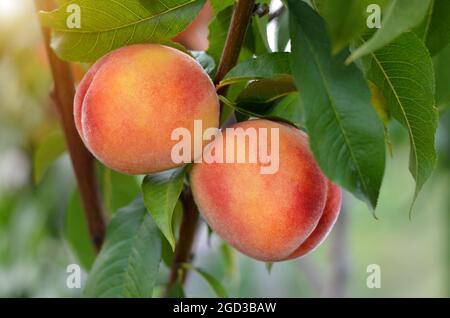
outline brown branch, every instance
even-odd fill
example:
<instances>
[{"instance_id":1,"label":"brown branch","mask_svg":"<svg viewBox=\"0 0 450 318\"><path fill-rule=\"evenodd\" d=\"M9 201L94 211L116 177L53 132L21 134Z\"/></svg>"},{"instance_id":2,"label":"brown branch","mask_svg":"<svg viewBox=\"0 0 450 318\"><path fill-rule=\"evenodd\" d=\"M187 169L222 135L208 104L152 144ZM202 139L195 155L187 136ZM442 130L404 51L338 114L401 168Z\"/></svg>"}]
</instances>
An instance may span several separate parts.
<instances>
[{"instance_id":1,"label":"brown branch","mask_svg":"<svg viewBox=\"0 0 450 318\"><path fill-rule=\"evenodd\" d=\"M180 265L189 261L191 257L191 250L196 235L198 215L198 209L193 199L191 191L186 188L181 197L184 208L183 220L181 225L179 238L176 246L173 259L168 283L166 287L165 296L169 296L171 289L177 281L184 282L187 274L186 270L182 271L182 277L179 277L180 270ZM215 83L218 84L229 71L236 65L244 40L246 32L250 23L255 5L255 0L238 0L235 7L228 32L227 38L215 78ZM226 92L226 88L218 91L219 94Z\"/></svg>"},{"instance_id":2,"label":"brown branch","mask_svg":"<svg viewBox=\"0 0 450 318\"><path fill-rule=\"evenodd\" d=\"M237 63L244 40L246 32L250 23L255 5L255 0L238 0L233 13L227 37L217 71L215 78L215 85L219 84L224 77ZM222 94L226 88L221 88L217 93Z\"/></svg>"},{"instance_id":3,"label":"brown branch","mask_svg":"<svg viewBox=\"0 0 450 318\"><path fill-rule=\"evenodd\" d=\"M95 173L95 161L93 157L85 147L79 136L75 126L73 115L73 103L75 91L75 87L72 72L69 63L65 62L58 58L54 52L50 47L50 41L51 37L49 28L42 27L42 32L52 74L54 81L54 86L51 97L59 113L60 119L60 123L63 129L74 172L76 177L81 199L84 209L85 216L92 241L97 250L101 248L105 233L105 219L98 188ZM35 6L38 11L43 10L48 11L54 8L51 0L35 0Z\"/></svg>"},{"instance_id":4,"label":"brown branch","mask_svg":"<svg viewBox=\"0 0 450 318\"><path fill-rule=\"evenodd\" d=\"M168 297L173 286L178 280L184 282L187 275L186 269L182 271L182 277L180 277L180 266L184 263L188 262L191 258L191 252L195 237L199 215L198 209L195 203L191 192L189 188L186 188L181 195L181 200L184 209L182 221L180 229L179 238L175 250L171 267L171 270L168 283L166 287L166 291L165 296Z\"/></svg>"}]
</instances>

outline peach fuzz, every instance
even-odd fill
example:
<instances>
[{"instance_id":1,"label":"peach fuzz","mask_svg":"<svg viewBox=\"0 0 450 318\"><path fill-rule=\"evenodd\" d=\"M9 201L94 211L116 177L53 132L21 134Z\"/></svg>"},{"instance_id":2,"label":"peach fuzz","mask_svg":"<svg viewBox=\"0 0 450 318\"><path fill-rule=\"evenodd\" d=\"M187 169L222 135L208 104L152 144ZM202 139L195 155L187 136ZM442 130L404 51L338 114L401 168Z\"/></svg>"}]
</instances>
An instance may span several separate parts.
<instances>
[{"instance_id":1,"label":"peach fuzz","mask_svg":"<svg viewBox=\"0 0 450 318\"><path fill-rule=\"evenodd\" d=\"M173 37L173 41L183 45L189 50L204 51L208 49L209 43L208 39L209 31L209 24L213 17L213 11L212 6L209 0L208 0L198 15L191 24L174 38Z\"/></svg>"},{"instance_id":2,"label":"peach fuzz","mask_svg":"<svg viewBox=\"0 0 450 318\"><path fill-rule=\"evenodd\" d=\"M261 163L204 163L195 164L191 172L191 184L194 198L202 215L215 232L236 249L253 258L264 261L279 261L287 259L305 242L318 225L326 204L328 191L328 181L321 172L309 148L307 135L301 131L290 126L265 120L257 119L236 124L231 128L256 128L279 128L279 170L274 174L260 174ZM206 149L212 150L215 142L220 139L216 138ZM222 134L224 148L226 144L226 134ZM249 148L247 138L246 155ZM269 154L271 143L268 142Z\"/></svg>"},{"instance_id":3,"label":"peach fuzz","mask_svg":"<svg viewBox=\"0 0 450 318\"><path fill-rule=\"evenodd\" d=\"M158 44L142 44L125 47L112 52L95 63L80 83L74 100L74 114L77 130L88 149L105 165L117 171L129 174L146 174L165 170L176 167L171 158L171 149L177 143L171 140L171 135L174 130L181 127L189 129L193 135L194 120L202 120L204 130L212 127L217 128L219 124L219 102L214 85L208 75L192 57L178 50Z\"/></svg>"}]
</instances>

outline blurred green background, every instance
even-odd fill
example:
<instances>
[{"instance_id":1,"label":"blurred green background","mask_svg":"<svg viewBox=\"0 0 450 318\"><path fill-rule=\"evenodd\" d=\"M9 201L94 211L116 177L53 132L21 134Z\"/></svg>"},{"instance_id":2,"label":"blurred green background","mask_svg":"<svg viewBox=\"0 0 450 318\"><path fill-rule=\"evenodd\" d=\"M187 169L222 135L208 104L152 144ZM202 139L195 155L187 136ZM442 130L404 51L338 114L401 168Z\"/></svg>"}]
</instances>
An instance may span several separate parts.
<instances>
[{"instance_id":1,"label":"blurred green background","mask_svg":"<svg viewBox=\"0 0 450 318\"><path fill-rule=\"evenodd\" d=\"M377 214L378 220L373 217L366 205L346 194L343 214L328 240L314 252L302 259L273 265L270 275L264 264L228 250L215 235L209 245L207 230L203 225L195 247L195 264L213 274L222 281L231 296L252 297L315 297L319 296L360 297L450 297L450 162L449 158L450 138L450 115L443 113L439 131L438 146L440 155L439 166L419 197L411 221L408 215L414 189L414 183L408 171L408 144L406 132L396 126L390 127L393 146L393 156L389 158ZM0 297L64 297L81 296L81 290L66 288L66 266L77 261L64 237L65 215L75 184L67 154L63 155L50 168L39 183L35 182L33 160L40 146L58 133L57 116L48 97L51 81L31 0L0 0ZM187 296L214 296L208 286L195 274L190 274L186 289ZM369 289L366 284L367 268L372 263L381 267L381 289ZM129 197L130 188L121 190ZM168 271L162 266L162 274Z\"/></svg>"}]
</instances>

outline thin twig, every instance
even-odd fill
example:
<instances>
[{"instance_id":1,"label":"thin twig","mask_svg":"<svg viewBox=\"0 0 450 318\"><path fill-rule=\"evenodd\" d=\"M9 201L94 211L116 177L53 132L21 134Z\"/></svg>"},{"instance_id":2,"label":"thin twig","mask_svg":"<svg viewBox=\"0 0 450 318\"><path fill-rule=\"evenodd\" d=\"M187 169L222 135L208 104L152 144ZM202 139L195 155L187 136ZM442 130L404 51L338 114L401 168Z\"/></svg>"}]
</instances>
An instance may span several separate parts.
<instances>
[{"instance_id":1,"label":"thin twig","mask_svg":"<svg viewBox=\"0 0 450 318\"><path fill-rule=\"evenodd\" d=\"M166 287L166 291L165 296L168 297L172 288L178 280L184 283L187 273L184 269L182 272L182 277L179 277L180 272L179 270L181 265L187 262L191 259L192 247L195 239L195 235L197 230L197 226L199 215L198 209L193 199L192 193L189 188L186 188L181 195L181 200L184 209L183 214L179 237L174 254L168 283Z\"/></svg>"},{"instance_id":2,"label":"thin twig","mask_svg":"<svg viewBox=\"0 0 450 318\"><path fill-rule=\"evenodd\" d=\"M80 138L75 126L73 115L73 103L75 91L74 81L70 65L58 58L54 52L50 47L50 31L47 27L42 27L42 32L54 82L54 87L50 96L60 115L60 122L63 129L74 172L76 177L81 199L84 209L85 216L92 242L98 251L103 243L105 232L105 220L104 213L97 184L95 172L95 161L93 157L86 148ZM43 10L48 11L54 8L52 0L35 0L36 9L39 11Z\"/></svg>"},{"instance_id":3,"label":"thin twig","mask_svg":"<svg viewBox=\"0 0 450 318\"><path fill-rule=\"evenodd\" d=\"M273 21L274 19L278 19L283 13L285 11L286 7L284 5L275 11L269 14L269 22Z\"/></svg>"},{"instance_id":4,"label":"thin twig","mask_svg":"<svg viewBox=\"0 0 450 318\"><path fill-rule=\"evenodd\" d=\"M244 40L246 32L250 23L255 5L255 0L237 0L230 24L227 37L224 48L215 78L215 83L218 84L224 77L237 63ZM179 277L179 273L180 265L189 261L191 257L191 251L193 243L195 239L198 216L198 210L193 199L192 194L189 189L185 189L182 196L183 205L185 209L181 226L179 238L175 250L168 282L166 288L165 295L168 296L172 288L177 281L184 282L187 274L186 270L182 271L184 277ZM218 93L225 93L222 89Z\"/></svg>"}]
</instances>

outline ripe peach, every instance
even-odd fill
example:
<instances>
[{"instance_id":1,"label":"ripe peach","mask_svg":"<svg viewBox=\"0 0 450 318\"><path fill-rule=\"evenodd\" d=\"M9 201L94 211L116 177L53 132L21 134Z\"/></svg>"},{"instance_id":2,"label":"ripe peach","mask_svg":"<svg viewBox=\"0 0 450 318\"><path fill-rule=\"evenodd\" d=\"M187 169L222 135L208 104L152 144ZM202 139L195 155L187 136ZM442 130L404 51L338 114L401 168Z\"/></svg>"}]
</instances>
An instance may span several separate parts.
<instances>
[{"instance_id":1,"label":"ripe peach","mask_svg":"<svg viewBox=\"0 0 450 318\"><path fill-rule=\"evenodd\" d=\"M194 120L202 120L203 129L217 128L219 124L219 102L214 85L206 73L196 61L185 53L162 45L152 44L142 44L125 47L112 52L96 62L80 83L75 97L74 114L76 126L81 137L89 150L103 163L113 169L127 174L145 174L169 169L178 166L172 161L171 151L176 142L170 139L172 133L176 128L185 127L193 134Z\"/></svg>"},{"instance_id":2,"label":"ripe peach","mask_svg":"<svg viewBox=\"0 0 450 318\"><path fill-rule=\"evenodd\" d=\"M209 45L208 37L209 29L209 23L213 17L213 10L210 1L207 1L197 17L189 26L175 37L173 41L181 44L190 50L203 51L207 50Z\"/></svg>"},{"instance_id":3,"label":"ripe peach","mask_svg":"<svg viewBox=\"0 0 450 318\"><path fill-rule=\"evenodd\" d=\"M204 218L215 231L226 241L243 253L258 260L269 261L280 261L292 257L304 243L308 244L306 250L324 236L322 232L328 232L332 222L327 219L334 219L336 212L334 207L340 201L334 193L339 191L333 187L330 192L326 216L322 224L321 220L327 201L328 181L319 168L309 148L306 133L287 125L259 119L236 124L230 128L279 129L279 170L273 174L261 174L261 161L254 163L210 163L206 162L195 164L191 172L191 184L194 198ZM228 134L222 133L223 139L217 137L207 148L205 158L213 148L226 147ZM246 158L249 154L249 137L245 144ZM270 154L272 147L270 141L267 146ZM257 141L260 148L262 139Z\"/></svg>"}]
</instances>

